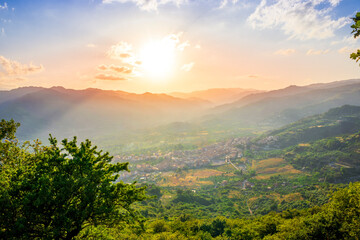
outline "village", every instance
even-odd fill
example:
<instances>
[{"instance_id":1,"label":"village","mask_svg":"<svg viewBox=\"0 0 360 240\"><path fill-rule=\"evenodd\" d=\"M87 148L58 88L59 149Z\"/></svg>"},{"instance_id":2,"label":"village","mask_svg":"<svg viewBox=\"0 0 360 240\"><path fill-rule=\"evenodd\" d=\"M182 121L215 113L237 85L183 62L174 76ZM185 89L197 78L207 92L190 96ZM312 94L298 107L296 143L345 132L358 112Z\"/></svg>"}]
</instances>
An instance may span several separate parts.
<instances>
[{"instance_id":1,"label":"village","mask_svg":"<svg viewBox=\"0 0 360 240\"><path fill-rule=\"evenodd\" d=\"M131 172L125 172L121 173L119 180L125 181L152 182L161 175L165 173L173 172L190 169L195 169L219 166L229 164L236 170L241 171L246 171L246 166L245 162L241 162L233 163L234 160L241 159L243 155L242 150L238 147L246 145L250 138L233 138L229 140L209 145L205 147L194 150L178 150L165 153L160 151L145 155L118 155L114 157L114 162L129 162Z\"/></svg>"}]
</instances>

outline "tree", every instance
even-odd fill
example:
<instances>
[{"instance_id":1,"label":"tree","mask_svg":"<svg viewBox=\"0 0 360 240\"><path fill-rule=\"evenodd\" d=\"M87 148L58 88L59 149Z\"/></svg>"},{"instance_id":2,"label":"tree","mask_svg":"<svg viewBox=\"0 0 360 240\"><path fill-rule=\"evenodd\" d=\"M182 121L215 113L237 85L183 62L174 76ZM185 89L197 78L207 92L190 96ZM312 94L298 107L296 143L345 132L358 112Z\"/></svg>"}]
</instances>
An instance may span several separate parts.
<instances>
[{"instance_id":1,"label":"tree","mask_svg":"<svg viewBox=\"0 0 360 240\"><path fill-rule=\"evenodd\" d=\"M0 122L0 169L2 168L5 162L7 162L15 156L20 155L21 150L17 147L18 143L15 137L15 133L17 129L20 125L19 123L15 123L15 122L12 118L9 122L3 119Z\"/></svg>"},{"instance_id":2,"label":"tree","mask_svg":"<svg viewBox=\"0 0 360 240\"><path fill-rule=\"evenodd\" d=\"M15 133L17 129L20 125L21 124L17 123L12 119L9 121L5 121L7 120L2 119L0 123L0 140L6 139L7 140L11 140L15 138Z\"/></svg>"},{"instance_id":3,"label":"tree","mask_svg":"<svg viewBox=\"0 0 360 240\"><path fill-rule=\"evenodd\" d=\"M348 187L344 189L340 189L333 194L331 201L328 205L326 211L332 213L333 225L337 226L342 239L357 239L360 235L360 182L350 183Z\"/></svg>"},{"instance_id":4,"label":"tree","mask_svg":"<svg viewBox=\"0 0 360 240\"><path fill-rule=\"evenodd\" d=\"M32 145L28 144L27 148L18 146L15 141L10 148L0 148L1 155L13 155L6 161L1 161L0 176L0 239L72 239L88 226L105 225L109 226L118 225L136 220L136 213L131 207L132 203L146 199L145 187L140 188L132 184L127 184L117 181L120 171L128 171L128 163L111 163L112 157L92 146L91 142L87 140L78 145L76 137L71 141L64 139L59 147L57 140L50 136L50 146L43 146L38 143ZM14 126L14 122L2 123L0 127L0 131L6 138L13 136L14 128L8 126ZM12 148L18 149L16 151L7 152ZM2 140L1 145L6 144Z\"/></svg>"},{"instance_id":5,"label":"tree","mask_svg":"<svg viewBox=\"0 0 360 240\"><path fill-rule=\"evenodd\" d=\"M354 38L356 38L360 36L360 12L357 12L356 16L353 18L352 19L354 23L351 27L353 29L352 33L354 34ZM357 63L360 59L360 49L358 49L357 52L353 53L351 53L350 58L356 61Z\"/></svg>"}]
</instances>

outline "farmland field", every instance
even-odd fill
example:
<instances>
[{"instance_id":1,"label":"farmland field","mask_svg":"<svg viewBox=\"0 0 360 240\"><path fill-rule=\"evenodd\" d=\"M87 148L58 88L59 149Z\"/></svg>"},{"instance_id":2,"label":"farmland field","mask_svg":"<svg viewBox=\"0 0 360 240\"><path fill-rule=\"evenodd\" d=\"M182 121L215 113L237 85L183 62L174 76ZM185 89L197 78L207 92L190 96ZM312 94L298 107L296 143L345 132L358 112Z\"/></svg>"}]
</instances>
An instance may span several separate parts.
<instances>
[{"instance_id":1,"label":"farmland field","mask_svg":"<svg viewBox=\"0 0 360 240\"><path fill-rule=\"evenodd\" d=\"M253 160L252 165L253 167L256 171L257 175L255 178L259 180L262 179L267 179L273 176L281 175L282 176L294 176L302 173L301 171L297 170L283 159L281 158L270 158L268 159L261 160L259 161Z\"/></svg>"}]
</instances>

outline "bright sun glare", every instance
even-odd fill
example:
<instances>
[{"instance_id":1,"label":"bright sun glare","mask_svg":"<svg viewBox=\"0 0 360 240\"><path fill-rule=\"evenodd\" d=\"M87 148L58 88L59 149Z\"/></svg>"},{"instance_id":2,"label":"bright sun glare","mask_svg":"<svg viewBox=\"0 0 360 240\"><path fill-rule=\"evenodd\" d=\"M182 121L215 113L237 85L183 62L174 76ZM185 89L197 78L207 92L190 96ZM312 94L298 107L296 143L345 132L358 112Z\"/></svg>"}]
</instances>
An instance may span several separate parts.
<instances>
[{"instance_id":1,"label":"bright sun glare","mask_svg":"<svg viewBox=\"0 0 360 240\"><path fill-rule=\"evenodd\" d=\"M141 49L140 54L140 59L142 63L142 67L145 75L155 81L161 81L170 75L173 70L173 67L175 59L175 49L174 44L168 41L150 41Z\"/></svg>"}]
</instances>

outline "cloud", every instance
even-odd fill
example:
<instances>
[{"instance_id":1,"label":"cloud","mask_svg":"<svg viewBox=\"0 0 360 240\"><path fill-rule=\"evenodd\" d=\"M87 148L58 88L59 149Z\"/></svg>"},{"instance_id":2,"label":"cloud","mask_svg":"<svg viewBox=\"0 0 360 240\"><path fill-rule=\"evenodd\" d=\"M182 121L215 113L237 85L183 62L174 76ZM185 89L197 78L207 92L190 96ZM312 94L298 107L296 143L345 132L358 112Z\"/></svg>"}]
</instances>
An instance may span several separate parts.
<instances>
[{"instance_id":1,"label":"cloud","mask_svg":"<svg viewBox=\"0 0 360 240\"><path fill-rule=\"evenodd\" d=\"M277 51L273 54L277 55L281 55L288 56L293 54L297 52L296 51L295 49L281 49Z\"/></svg>"},{"instance_id":2,"label":"cloud","mask_svg":"<svg viewBox=\"0 0 360 240\"><path fill-rule=\"evenodd\" d=\"M5 1L3 5L0 4L0 10L8 10L8 6L6 2ZM2 27L0 29L0 37L4 37L6 35L5 33L5 29L6 28ZM5 19L1 18L1 20L0 18L1 22L5 23L5 24L9 22L11 22L11 20L7 19Z\"/></svg>"},{"instance_id":3,"label":"cloud","mask_svg":"<svg viewBox=\"0 0 360 240\"><path fill-rule=\"evenodd\" d=\"M187 72L191 71L195 63L194 62L190 62L192 63L184 64L181 68L181 70Z\"/></svg>"},{"instance_id":4,"label":"cloud","mask_svg":"<svg viewBox=\"0 0 360 240\"><path fill-rule=\"evenodd\" d=\"M122 41L115 45L111 46L109 52L108 50L107 55L111 58L120 60L124 60L125 58L129 58L133 55L132 50L133 48L131 44Z\"/></svg>"},{"instance_id":5,"label":"cloud","mask_svg":"<svg viewBox=\"0 0 360 240\"><path fill-rule=\"evenodd\" d=\"M279 78L276 76L268 76L255 73L251 73L251 74L242 75L234 76L236 80L249 81L257 81L272 80L276 80Z\"/></svg>"},{"instance_id":6,"label":"cloud","mask_svg":"<svg viewBox=\"0 0 360 240\"><path fill-rule=\"evenodd\" d=\"M169 3L177 5L175 6L179 6L182 4L187 3L187 0L105 0L101 1L105 4L108 4L116 2L123 3L131 2L136 4L141 10L150 11L157 11L158 7L161 5L167 4Z\"/></svg>"},{"instance_id":7,"label":"cloud","mask_svg":"<svg viewBox=\"0 0 360 240\"><path fill-rule=\"evenodd\" d=\"M339 4L341 0L329 0L330 4L333 6L335 6Z\"/></svg>"},{"instance_id":8,"label":"cloud","mask_svg":"<svg viewBox=\"0 0 360 240\"><path fill-rule=\"evenodd\" d=\"M331 45L334 45L343 43L353 45L357 43L359 39L360 38L355 38L352 36L344 36L342 40L336 41L331 42Z\"/></svg>"},{"instance_id":9,"label":"cloud","mask_svg":"<svg viewBox=\"0 0 360 240\"><path fill-rule=\"evenodd\" d=\"M311 49L307 51L306 55L322 55L326 54L330 52L330 50L317 50Z\"/></svg>"},{"instance_id":10,"label":"cloud","mask_svg":"<svg viewBox=\"0 0 360 240\"><path fill-rule=\"evenodd\" d=\"M125 79L127 78L123 78L123 77L110 74L106 74L100 73L101 74L97 74L95 77L96 79L103 80L119 81L127 80Z\"/></svg>"},{"instance_id":11,"label":"cloud","mask_svg":"<svg viewBox=\"0 0 360 240\"><path fill-rule=\"evenodd\" d=\"M7 10L8 8L8 6L6 2L2 5L0 3L0 10Z\"/></svg>"},{"instance_id":12,"label":"cloud","mask_svg":"<svg viewBox=\"0 0 360 240\"><path fill-rule=\"evenodd\" d=\"M224 8L227 4L228 6L229 1L230 2L233 4L235 4L239 1L237 0L229 0L231 1L227 0L222 0L222 2L220 4L219 8Z\"/></svg>"},{"instance_id":13,"label":"cloud","mask_svg":"<svg viewBox=\"0 0 360 240\"><path fill-rule=\"evenodd\" d=\"M112 64L110 65L101 65L97 67L98 70L107 71L113 71L119 73L130 74L134 71L130 68L125 66L117 66Z\"/></svg>"},{"instance_id":14,"label":"cloud","mask_svg":"<svg viewBox=\"0 0 360 240\"><path fill-rule=\"evenodd\" d=\"M183 34L183 32L180 32L176 34L170 34L166 36L161 40L163 43L168 45L173 48L177 48L177 47L180 42L180 38ZM181 44L190 44L187 42L183 43Z\"/></svg>"},{"instance_id":15,"label":"cloud","mask_svg":"<svg viewBox=\"0 0 360 240\"><path fill-rule=\"evenodd\" d=\"M279 0L268 4L267 0L262 0L260 4L256 8L255 12L251 14L247 20L250 25L255 29L271 29L279 26L289 38L294 38L302 40L315 39L326 39L334 36L334 31L341 28L350 22L349 17L342 17L334 20L331 15L331 11L339 4L340 0Z\"/></svg>"},{"instance_id":16,"label":"cloud","mask_svg":"<svg viewBox=\"0 0 360 240\"><path fill-rule=\"evenodd\" d=\"M43 71L44 69L45 68L41 65L37 66L32 64L33 63L27 64L22 64L16 61L13 61L6 58L2 56L0 56L0 65L4 70L6 75L9 76L22 75L26 75Z\"/></svg>"},{"instance_id":17,"label":"cloud","mask_svg":"<svg viewBox=\"0 0 360 240\"><path fill-rule=\"evenodd\" d=\"M351 48L346 46L338 50L338 53L343 54L347 54L355 52L356 50L355 48Z\"/></svg>"},{"instance_id":18,"label":"cloud","mask_svg":"<svg viewBox=\"0 0 360 240\"><path fill-rule=\"evenodd\" d=\"M182 43L177 46L177 49L181 51L184 51L185 48L190 46L189 42L187 41L183 43Z\"/></svg>"}]
</instances>

